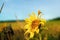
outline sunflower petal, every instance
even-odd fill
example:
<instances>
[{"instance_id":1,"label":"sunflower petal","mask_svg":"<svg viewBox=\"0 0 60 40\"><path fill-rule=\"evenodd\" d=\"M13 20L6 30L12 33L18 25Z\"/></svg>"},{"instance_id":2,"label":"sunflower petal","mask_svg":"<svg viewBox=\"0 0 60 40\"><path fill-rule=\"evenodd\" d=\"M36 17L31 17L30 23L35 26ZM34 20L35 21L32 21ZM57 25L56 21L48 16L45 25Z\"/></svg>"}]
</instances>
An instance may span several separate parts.
<instances>
[{"instance_id":1,"label":"sunflower petal","mask_svg":"<svg viewBox=\"0 0 60 40\"><path fill-rule=\"evenodd\" d=\"M34 34L33 32L30 32L30 38L33 38Z\"/></svg>"},{"instance_id":2,"label":"sunflower petal","mask_svg":"<svg viewBox=\"0 0 60 40\"><path fill-rule=\"evenodd\" d=\"M36 33L39 33L39 29L36 29Z\"/></svg>"}]
</instances>

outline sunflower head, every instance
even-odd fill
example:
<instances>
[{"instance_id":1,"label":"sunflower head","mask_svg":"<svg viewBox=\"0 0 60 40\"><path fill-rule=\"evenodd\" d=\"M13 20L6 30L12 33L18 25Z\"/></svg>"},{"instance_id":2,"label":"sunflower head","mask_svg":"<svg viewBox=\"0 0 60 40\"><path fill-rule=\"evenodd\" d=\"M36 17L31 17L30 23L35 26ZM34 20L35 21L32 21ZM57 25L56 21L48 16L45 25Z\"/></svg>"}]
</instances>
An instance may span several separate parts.
<instances>
[{"instance_id":1,"label":"sunflower head","mask_svg":"<svg viewBox=\"0 0 60 40\"><path fill-rule=\"evenodd\" d=\"M37 19L33 21L32 22L31 26L34 30L36 26L37 28L38 24L39 26L40 20Z\"/></svg>"},{"instance_id":2,"label":"sunflower head","mask_svg":"<svg viewBox=\"0 0 60 40\"><path fill-rule=\"evenodd\" d=\"M46 21L43 19L39 18L39 16L41 12L39 10L38 12L38 16L35 15L37 14L33 13L29 16L30 17L25 20L26 24L24 27L24 28L28 30L25 31L25 35L28 33L30 33L30 38L32 38L33 37L35 32L38 33L39 33L39 25L41 24L43 27Z\"/></svg>"}]
</instances>

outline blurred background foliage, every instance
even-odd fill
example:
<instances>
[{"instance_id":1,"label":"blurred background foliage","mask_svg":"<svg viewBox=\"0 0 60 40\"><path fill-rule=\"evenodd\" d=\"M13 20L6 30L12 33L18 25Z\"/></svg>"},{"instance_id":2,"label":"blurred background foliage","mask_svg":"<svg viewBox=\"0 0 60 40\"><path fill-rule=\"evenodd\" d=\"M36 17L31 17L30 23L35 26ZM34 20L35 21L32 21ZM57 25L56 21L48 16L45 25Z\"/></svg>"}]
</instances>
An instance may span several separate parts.
<instances>
[{"instance_id":1,"label":"blurred background foliage","mask_svg":"<svg viewBox=\"0 0 60 40\"><path fill-rule=\"evenodd\" d=\"M2 30L6 28L9 27L9 24L11 24L11 28L14 33L14 35L13 36L9 36L9 39L11 37L11 40L25 40L25 38L24 38L24 30L23 29L20 29L24 27L25 23L24 20L19 20L19 21L17 21L15 20L15 21L13 20L13 21L10 21L8 20L8 21L0 21L0 38L1 40L4 40L4 37L5 37L4 30ZM48 28L47 37L48 40L59 40L60 39L60 17L54 19L51 19L51 20L47 20L46 25L45 25ZM29 40L39 40L39 39L37 39L38 37L37 38L34 38ZM43 34L47 32L42 32L42 37L44 37ZM7 40L6 38L5 40ZM9 34L8 34L9 35ZM10 35L11 35L11 34ZM42 39L43 39L43 38ZM9 40L10 40L10 39Z\"/></svg>"}]
</instances>

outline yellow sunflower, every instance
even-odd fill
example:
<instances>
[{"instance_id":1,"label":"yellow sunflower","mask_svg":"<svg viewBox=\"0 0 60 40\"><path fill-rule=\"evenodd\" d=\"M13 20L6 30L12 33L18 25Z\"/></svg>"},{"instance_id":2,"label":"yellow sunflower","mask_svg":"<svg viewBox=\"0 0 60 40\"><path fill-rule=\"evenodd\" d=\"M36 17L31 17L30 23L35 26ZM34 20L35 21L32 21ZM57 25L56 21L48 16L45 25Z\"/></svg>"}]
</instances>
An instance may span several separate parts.
<instances>
[{"instance_id":1,"label":"yellow sunflower","mask_svg":"<svg viewBox=\"0 0 60 40\"><path fill-rule=\"evenodd\" d=\"M26 31L24 35L27 35L25 34L30 33L30 37L28 38L33 38L34 34L34 32L39 33L39 27L38 29L39 25L39 24L44 25L46 21L43 19L37 18L39 17L35 15L37 14L33 13L29 16L31 17L25 19L26 25L25 24L24 29L26 29Z\"/></svg>"}]
</instances>

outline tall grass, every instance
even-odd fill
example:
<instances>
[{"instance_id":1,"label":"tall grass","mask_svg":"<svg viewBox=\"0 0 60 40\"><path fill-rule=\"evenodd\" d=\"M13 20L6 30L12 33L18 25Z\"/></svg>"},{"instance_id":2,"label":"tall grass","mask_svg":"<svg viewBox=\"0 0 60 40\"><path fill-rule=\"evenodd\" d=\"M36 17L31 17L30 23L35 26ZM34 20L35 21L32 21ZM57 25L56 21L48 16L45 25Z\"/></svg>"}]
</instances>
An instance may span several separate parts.
<instances>
[{"instance_id":1,"label":"tall grass","mask_svg":"<svg viewBox=\"0 0 60 40\"><path fill-rule=\"evenodd\" d=\"M24 31L22 30L25 24L25 22L3 22L5 23L0 23L0 34L2 32L3 28L7 27L10 23L11 25L11 26L14 32L14 37L13 35L12 40L25 40L24 37ZM60 34L60 21L54 20L56 21L48 21L46 24L46 25L48 28L48 34L47 37L48 35L48 40L59 40ZM3 34L1 35L2 37L1 36L2 39L3 40ZM22 28L22 29L21 30L21 28ZM45 37L45 39L46 39L46 38Z\"/></svg>"}]
</instances>

